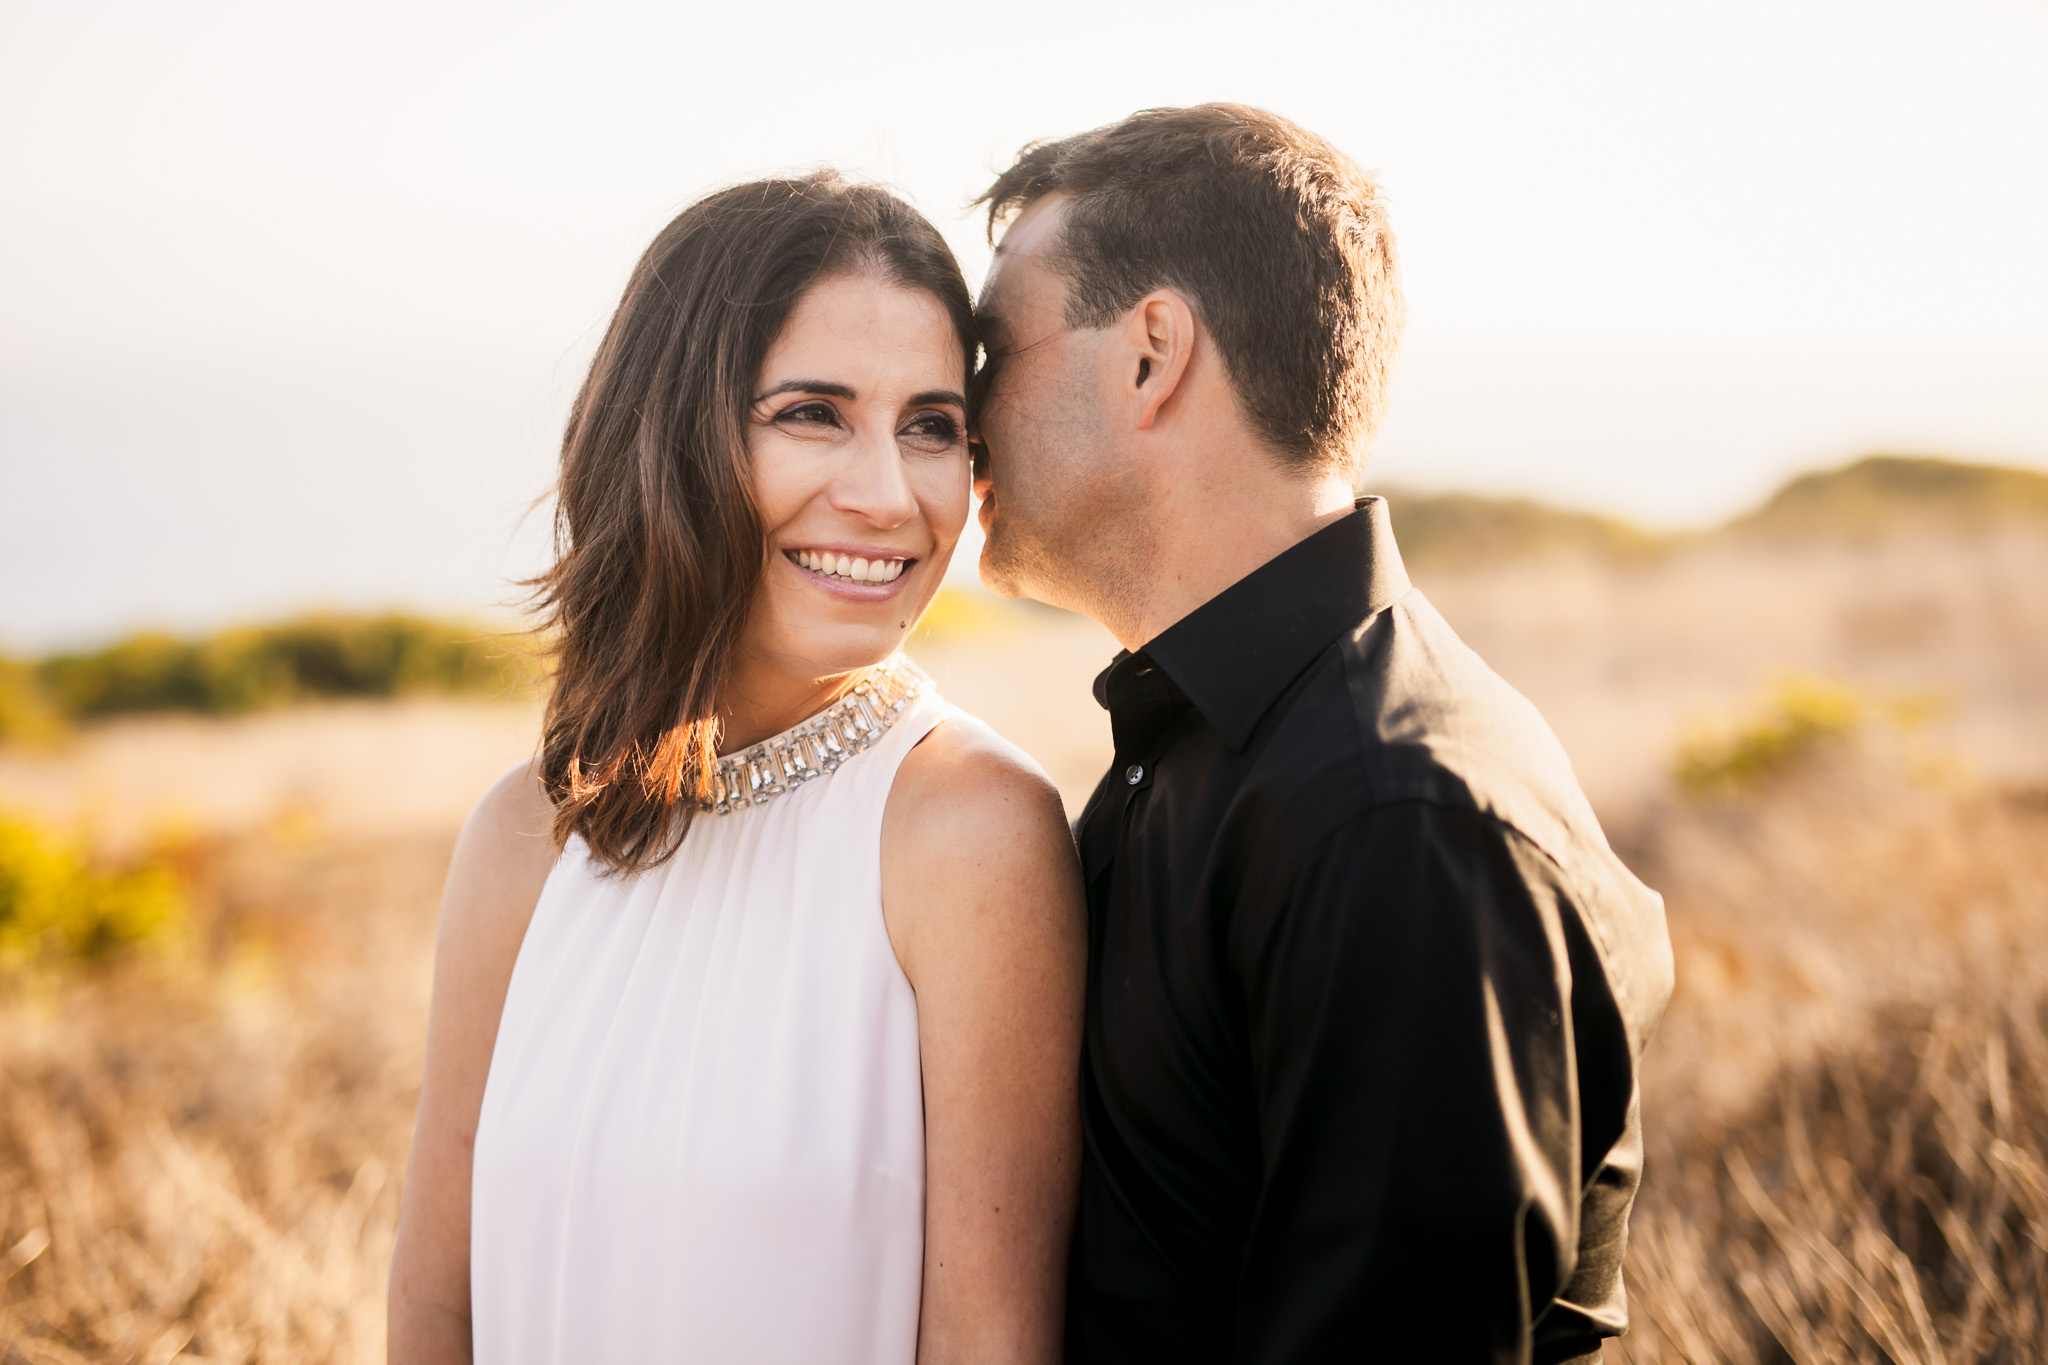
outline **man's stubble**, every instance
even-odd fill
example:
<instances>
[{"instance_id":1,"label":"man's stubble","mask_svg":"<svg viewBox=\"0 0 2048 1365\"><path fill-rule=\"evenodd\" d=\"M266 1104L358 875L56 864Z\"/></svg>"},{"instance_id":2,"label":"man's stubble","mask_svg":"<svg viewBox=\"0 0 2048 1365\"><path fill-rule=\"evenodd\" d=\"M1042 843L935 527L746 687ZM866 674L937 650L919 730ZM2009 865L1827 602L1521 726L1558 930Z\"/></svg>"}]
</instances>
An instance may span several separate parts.
<instances>
[{"instance_id":1,"label":"man's stubble","mask_svg":"<svg viewBox=\"0 0 2048 1365\"><path fill-rule=\"evenodd\" d=\"M1032 417L1014 424L1012 457L991 450L996 497L980 568L985 582L1001 595L1027 597L1086 614L1112 627L1139 595L1152 554L1144 479L1111 443L1091 377L1075 368L1058 375L1035 394L1001 394L997 402L1016 403Z\"/></svg>"}]
</instances>

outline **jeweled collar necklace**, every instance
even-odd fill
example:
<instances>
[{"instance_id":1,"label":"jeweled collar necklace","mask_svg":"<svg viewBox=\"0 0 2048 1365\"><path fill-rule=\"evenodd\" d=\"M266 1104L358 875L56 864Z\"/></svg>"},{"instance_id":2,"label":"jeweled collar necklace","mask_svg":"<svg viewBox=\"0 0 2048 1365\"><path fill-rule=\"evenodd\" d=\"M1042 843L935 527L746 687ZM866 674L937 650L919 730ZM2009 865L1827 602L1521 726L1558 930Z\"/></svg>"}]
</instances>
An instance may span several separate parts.
<instances>
[{"instance_id":1,"label":"jeweled collar necklace","mask_svg":"<svg viewBox=\"0 0 2048 1365\"><path fill-rule=\"evenodd\" d=\"M851 757L870 748L933 683L927 675L906 657L898 653L874 668L847 694L801 723L777 735L719 759L708 798L701 803L705 811L723 815L764 805L801 785L832 774Z\"/></svg>"}]
</instances>

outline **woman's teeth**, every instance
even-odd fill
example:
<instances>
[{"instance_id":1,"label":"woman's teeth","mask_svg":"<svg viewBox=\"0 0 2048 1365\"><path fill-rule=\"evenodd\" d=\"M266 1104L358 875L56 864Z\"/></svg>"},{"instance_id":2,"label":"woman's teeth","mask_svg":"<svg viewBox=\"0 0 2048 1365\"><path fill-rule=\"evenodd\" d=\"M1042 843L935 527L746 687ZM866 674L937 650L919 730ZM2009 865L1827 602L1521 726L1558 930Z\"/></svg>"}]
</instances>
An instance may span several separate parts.
<instances>
[{"instance_id":1,"label":"woman's teeth","mask_svg":"<svg viewBox=\"0 0 2048 1365\"><path fill-rule=\"evenodd\" d=\"M906 567L907 560L899 558L869 560L865 558L810 550L788 552L798 564L817 573L851 583L888 583L898 578Z\"/></svg>"}]
</instances>

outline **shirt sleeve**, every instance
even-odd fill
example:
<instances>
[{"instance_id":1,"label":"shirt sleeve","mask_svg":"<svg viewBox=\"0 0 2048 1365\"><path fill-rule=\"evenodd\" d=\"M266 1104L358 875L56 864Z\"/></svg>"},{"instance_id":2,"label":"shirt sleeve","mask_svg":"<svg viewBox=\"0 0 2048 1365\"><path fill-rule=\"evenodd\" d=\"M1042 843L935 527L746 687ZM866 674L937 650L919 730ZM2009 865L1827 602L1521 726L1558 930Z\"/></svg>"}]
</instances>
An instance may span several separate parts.
<instances>
[{"instance_id":1,"label":"shirt sleeve","mask_svg":"<svg viewBox=\"0 0 2048 1365\"><path fill-rule=\"evenodd\" d=\"M1576 1359L1616 1329L1599 1321L1603 1308L1619 1316L1619 1240L1637 1182L1633 1062L1599 969L1554 864L1513 830L1479 813L1417 802L1382 806L1337 831L1316 853L1240 897L1227 951L1242 998L1259 1128L1262 1179L1238 1282L1236 1359L1257 1365L1347 1359L1513 1362ZM1582 1191L1592 1191L1600 1268L1612 1286L1577 1282ZM1588 1160L1582 1114L1587 1104L1616 1117ZM1602 1094L1581 1096L1581 1075Z\"/></svg>"}]
</instances>

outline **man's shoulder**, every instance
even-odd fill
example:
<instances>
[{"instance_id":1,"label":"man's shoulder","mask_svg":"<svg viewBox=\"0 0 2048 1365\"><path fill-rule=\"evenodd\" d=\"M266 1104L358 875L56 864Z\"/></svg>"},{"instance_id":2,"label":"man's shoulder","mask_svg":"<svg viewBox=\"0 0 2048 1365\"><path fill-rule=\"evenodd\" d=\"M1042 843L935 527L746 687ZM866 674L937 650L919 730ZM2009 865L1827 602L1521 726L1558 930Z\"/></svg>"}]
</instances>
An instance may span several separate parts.
<instances>
[{"instance_id":1,"label":"man's shoulder","mask_svg":"<svg viewBox=\"0 0 2048 1365\"><path fill-rule=\"evenodd\" d=\"M1538 711L1464 644L1420 592L1413 590L1334 640L1267 717L1258 741L1264 751L1249 784L1298 831L1341 829L1378 807L1418 802L1489 816L1556 856L1579 824L1594 823L1562 747Z\"/></svg>"},{"instance_id":2,"label":"man's shoulder","mask_svg":"<svg viewBox=\"0 0 2048 1365\"><path fill-rule=\"evenodd\" d=\"M1562 855L1597 822L1583 795L1566 752L1537 708L1467 646L1419 590L1413 590L1339 639L1334 650L1355 730L1360 777L1375 804L1421 801L1483 813L1512 828L1553 856Z\"/></svg>"},{"instance_id":3,"label":"man's shoulder","mask_svg":"<svg viewBox=\"0 0 2048 1365\"><path fill-rule=\"evenodd\" d=\"M1380 812L1403 806L1434 806L1476 835L1491 827L1503 839L1528 846L1599 946L1618 987L1635 1032L1646 1031L1669 994L1668 948L1661 899L1634 876L1611 850L1561 744L1535 707L1473 652L1419 591L1412 590L1338 639L1318 661L1283 714L1273 716L1275 753L1315 752L1315 760L1296 769L1269 763L1260 777L1266 812L1317 843L1341 842ZM1320 737L1314 746L1302 743L1310 730Z\"/></svg>"}]
</instances>

